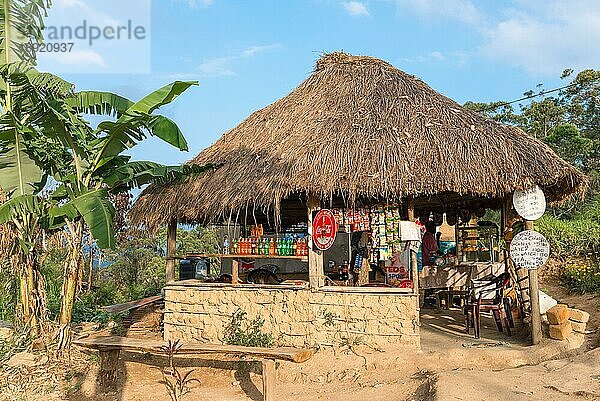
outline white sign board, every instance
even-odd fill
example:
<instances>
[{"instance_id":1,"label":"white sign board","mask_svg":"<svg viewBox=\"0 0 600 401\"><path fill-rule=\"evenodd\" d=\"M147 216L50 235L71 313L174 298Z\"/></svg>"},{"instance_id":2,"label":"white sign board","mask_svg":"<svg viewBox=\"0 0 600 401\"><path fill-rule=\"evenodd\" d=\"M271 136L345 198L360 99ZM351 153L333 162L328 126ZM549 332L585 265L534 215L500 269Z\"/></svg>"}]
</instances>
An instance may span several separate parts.
<instances>
[{"instance_id":1,"label":"white sign board","mask_svg":"<svg viewBox=\"0 0 600 401\"><path fill-rule=\"evenodd\" d=\"M421 241L421 234L419 226L415 223L411 221L400 221L400 235L401 241Z\"/></svg>"},{"instance_id":2,"label":"white sign board","mask_svg":"<svg viewBox=\"0 0 600 401\"><path fill-rule=\"evenodd\" d=\"M513 195L513 205L518 214L525 219L530 221L534 221L540 218L544 213L546 209L546 200L543 192L537 185L533 188L528 190L523 190L515 191Z\"/></svg>"},{"instance_id":3,"label":"white sign board","mask_svg":"<svg viewBox=\"0 0 600 401\"><path fill-rule=\"evenodd\" d=\"M550 254L550 247L546 238L541 234L533 230L526 230L517 234L511 241L509 250L510 256L514 263L521 268L531 269L536 269L545 264Z\"/></svg>"}]
</instances>

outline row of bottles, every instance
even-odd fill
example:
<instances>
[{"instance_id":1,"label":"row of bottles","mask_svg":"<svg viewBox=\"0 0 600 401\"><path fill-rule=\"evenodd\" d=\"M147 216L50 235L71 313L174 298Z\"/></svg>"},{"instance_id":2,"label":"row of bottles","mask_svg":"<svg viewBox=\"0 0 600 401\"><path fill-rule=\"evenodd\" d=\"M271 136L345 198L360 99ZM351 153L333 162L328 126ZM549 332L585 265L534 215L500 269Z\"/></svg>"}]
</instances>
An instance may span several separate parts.
<instances>
[{"instance_id":1,"label":"row of bottles","mask_svg":"<svg viewBox=\"0 0 600 401\"><path fill-rule=\"evenodd\" d=\"M280 238L242 238L232 241L231 247L226 239L224 245L224 253L238 255L261 255L284 256L308 256L308 244L306 238L294 238L290 236Z\"/></svg>"}]
</instances>

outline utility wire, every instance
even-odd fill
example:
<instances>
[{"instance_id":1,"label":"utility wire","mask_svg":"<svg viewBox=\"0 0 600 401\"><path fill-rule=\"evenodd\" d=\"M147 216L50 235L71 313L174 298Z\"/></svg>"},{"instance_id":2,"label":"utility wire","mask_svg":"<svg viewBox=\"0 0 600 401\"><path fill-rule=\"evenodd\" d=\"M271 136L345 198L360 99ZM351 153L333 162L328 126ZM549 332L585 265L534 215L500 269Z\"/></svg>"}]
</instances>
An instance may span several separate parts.
<instances>
[{"instance_id":1,"label":"utility wire","mask_svg":"<svg viewBox=\"0 0 600 401\"><path fill-rule=\"evenodd\" d=\"M481 109L477 110L477 112L484 112L494 110L500 107L508 105L529 99L555 92L572 87L578 85L578 83L571 83L571 84L561 87L549 90L544 91L534 94L530 95L511 101L498 103L497 105L487 106Z\"/></svg>"}]
</instances>

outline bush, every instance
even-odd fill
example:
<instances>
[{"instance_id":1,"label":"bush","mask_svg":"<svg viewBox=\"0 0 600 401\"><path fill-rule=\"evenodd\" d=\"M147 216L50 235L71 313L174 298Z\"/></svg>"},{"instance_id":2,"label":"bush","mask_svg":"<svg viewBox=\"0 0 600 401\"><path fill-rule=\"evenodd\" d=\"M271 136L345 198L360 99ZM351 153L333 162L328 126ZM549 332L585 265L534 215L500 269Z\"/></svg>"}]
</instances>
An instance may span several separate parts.
<instances>
[{"instance_id":1,"label":"bush","mask_svg":"<svg viewBox=\"0 0 600 401\"><path fill-rule=\"evenodd\" d=\"M546 215L541 218L536 223L537 230L541 232L549 241L553 255L563 258L575 256L585 256L589 254L596 254L600 253L600 200L596 199L589 204L572 218L568 219L560 219L551 215Z\"/></svg>"},{"instance_id":2,"label":"bush","mask_svg":"<svg viewBox=\"0 0 600 401\"><path fill-rule=\"evenodd\" d=\"M582 294L587 293L600 293L600 264L594 262L590 260L585 261L579 260L571 260L566 263L564 271L562 275L562 280L564 284L570 291Z\"/></svg>"},{"instance_id":3,"label":"bush","mask_svg":"<svg viewBox=\"0 0 600 401\"><path fill-rule=\"evenodd\" d=\"M232 319L225 332L225 340L227 344L254 347L270 347L273 343L273 339L270 334L261 332L265 321L259 317L257 317L249 323L247 321L247 313L241 310L238 310L233 314Z\"/></svg>"}]
</instances>

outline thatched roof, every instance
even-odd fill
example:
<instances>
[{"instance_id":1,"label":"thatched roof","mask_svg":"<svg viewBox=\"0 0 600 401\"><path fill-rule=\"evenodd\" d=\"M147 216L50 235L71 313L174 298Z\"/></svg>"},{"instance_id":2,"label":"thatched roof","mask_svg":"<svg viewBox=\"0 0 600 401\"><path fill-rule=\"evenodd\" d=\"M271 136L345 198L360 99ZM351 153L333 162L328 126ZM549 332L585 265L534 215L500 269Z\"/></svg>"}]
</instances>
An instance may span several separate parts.
<instances>
[{"instance_id":1,"label":"thatched roof","mask_svg":"<svg viewBox=\"0 0 600 401\"><path fill-rule=\"evenodd\" d=\"M131 214L135 222L146 222L152 225L164 223L172 216L191 222L222 216L251 205L278 210L282 200L291 195L311 193L326 199L339 195L351 201L357 197L400 200L408 196L418 197L442 194L456 194L465 196L501 198L517 189L540 185L551 200L558 200L578 191L586 181L583 175L556 155L548 146L517 128L486 119L433 90L427 84L379 59L336 52L324 56L317 61L314 73L287 96L254 113L193 159L194 163L213 163L223 165L215 171L184 183L149 187L142 193Z\"/></svg>"}]
</instances>

